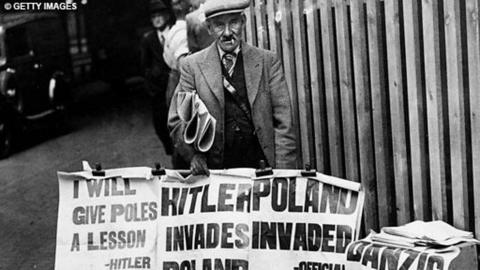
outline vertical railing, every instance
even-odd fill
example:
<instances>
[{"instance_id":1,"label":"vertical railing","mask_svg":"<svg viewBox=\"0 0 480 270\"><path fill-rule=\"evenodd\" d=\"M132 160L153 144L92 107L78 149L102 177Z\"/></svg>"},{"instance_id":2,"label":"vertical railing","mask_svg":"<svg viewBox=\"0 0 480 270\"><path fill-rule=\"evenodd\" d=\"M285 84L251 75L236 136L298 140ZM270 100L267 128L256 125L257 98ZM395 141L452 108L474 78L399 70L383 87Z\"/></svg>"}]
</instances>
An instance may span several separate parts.
<instances>
[{"instance_id":1,"label":"vertical railing","mask_svg":"<svg viewBox=\"0 0 480 270\"><path fill-rule=\"evenodd\" d=\"M281 57L294 108L294 116L297 126L300 165L310 162L321 172L361 182L367 193L364 220L366 229L377 229L382 226L405 223L415 219L442 219L460 228L474 231L480 237L480 188L480 55L480 17L478 0L258 0L252 0L252 6L247 12L246 38L251 44L275 51Z\"/></svg>"}]
</instances>

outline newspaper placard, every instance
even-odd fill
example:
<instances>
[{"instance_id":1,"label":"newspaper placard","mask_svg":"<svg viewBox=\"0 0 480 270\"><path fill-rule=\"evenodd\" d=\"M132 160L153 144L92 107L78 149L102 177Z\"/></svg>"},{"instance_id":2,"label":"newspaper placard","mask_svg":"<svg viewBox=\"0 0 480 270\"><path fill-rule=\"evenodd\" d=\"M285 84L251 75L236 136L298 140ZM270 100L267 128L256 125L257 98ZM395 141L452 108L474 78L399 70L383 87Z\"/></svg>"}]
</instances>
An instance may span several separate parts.
<instances>
[{"instance_id":1,"label":"newspaper placard","mask_svg":"<svg viewBox=\"0 0 480 270\"><path fill-rule=\"evenodd\" d=\"M60 202L58 227L56 269L162 269L166 270L223 269L235 270L258 269L346 269L346 251L348 245L357 239L364 199L359 184L318 174L314 177L302 177L299 171L276 171L274 176L255 179L253 169L212 171L210 178L189 179L190 184L165 178L160 180L135 180L121 177L125 172L114 179L78 180L66 179L65 174L59 174L60 188Z\"/></svg>"},{"instance_id":2,"label":"newspaper placard","mask_svg":"<svg viewBox=\"0 0 480 270\"><path fill-rule=\"evenodd\" d=\"M409 248L390 246L380 244L369 241L362 240L351 243L348 247L346 252L347 262L347 269L352 270L448 270L452 262L460 253L460 248L453 246L443 249L428 249L424 247L416 247Z\"/></svg>"},{"instance_id":3,"label":"newspaper placard","mask_svg":"<svg viewBox=\"0 0 480 270\"><path fill-rule=\"evenodd\" d=\"M59 210L57 228L57 240L55 269L77 269L81 270L90 269L156 269L158 203L159 181L147 181L137 178L125 178L118 176L103 178L89 178L59 173Z\"/></svg>"}]
</instances>

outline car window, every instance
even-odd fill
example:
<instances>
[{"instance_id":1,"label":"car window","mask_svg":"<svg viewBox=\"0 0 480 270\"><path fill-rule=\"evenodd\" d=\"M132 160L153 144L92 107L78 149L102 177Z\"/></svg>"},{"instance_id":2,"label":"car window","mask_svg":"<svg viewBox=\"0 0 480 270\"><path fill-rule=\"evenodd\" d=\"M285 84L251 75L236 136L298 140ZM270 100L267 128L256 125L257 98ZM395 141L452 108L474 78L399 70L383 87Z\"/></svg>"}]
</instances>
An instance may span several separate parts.
<instances>
[{"instance_id":1,"label":"car window","mask_svg":"<svg viewBox=\"0 0 480 270\"><path fill-rule=\"evenodd\" d=\"M6 47L7 55L10 57L14 57L28 55L30 51L29 41L25 27L15 27L7 30L5 34Z\"/></svg>"},{"instance_id":2,"label":"car window","mask_svg":"<svg viewBox=\"0 0 480 270\"><path fill-rule=\"evenodd\" d=\"M34 48L35 53L41 55L46 54L63 52L66 47L66 34L63 27L61 20L57 19L43 19L30 24L29 27L29 33L31 37Z\"/></svg>"}]
</instances>

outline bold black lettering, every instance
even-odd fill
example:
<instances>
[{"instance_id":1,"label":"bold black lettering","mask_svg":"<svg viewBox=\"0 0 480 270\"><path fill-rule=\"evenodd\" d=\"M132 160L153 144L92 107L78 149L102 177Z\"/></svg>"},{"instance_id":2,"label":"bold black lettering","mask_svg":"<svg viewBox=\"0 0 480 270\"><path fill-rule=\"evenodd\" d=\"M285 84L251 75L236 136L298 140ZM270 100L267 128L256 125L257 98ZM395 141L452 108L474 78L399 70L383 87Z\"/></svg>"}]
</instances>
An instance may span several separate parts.
<instances>
[{"instance_id":1,"label":"bold black lettering","mask_svg":"<svg viewBox=\"0 0 480 270\"><path fill-rule=\"evenodd\" d=\"M252 197L253 203L252 210L255 211L259 211L260 207L260 198L263 197L267 197L270 193L270 179L260 179L254 181L253 190L253 199Z\"/></svg>"},{"instance_id":2,"label":"bold black lettering","mask_svg":"<svg viewBox=\"0 0 480 270\"><path fill-rule=\"evenodd\" d=\"M322 251L327 252L334 252L335 248L333 245L330 245L330 242L335 242L333 241L334 236L330 233L335 230L335 225L329 224L324 224L323 227L323 232L322 247Z\"/></svg>"},{"instance_id":3,"label":"bold black lettering","mask_svg":"<svg viewBox=\"0 0 480 270\"><path fill-rule=\"evenodd\" d=\"M291 223L278 223L278 230L280 249L283 250L289 250L291 245L292 232L293 224Z\"/></svg>"},{"instance_id":4,"label":"bold black lettering","mask_svg":"<svg viewBox=\"0 0 480 270\"><path fill-rule=\"evenodd\" d=\"M246 224L241 223L236 225L235 232L237 236L240 239L235 240L235 246L240 249L247 248L249 245L249 239L247 234L246 233L249 229L248 225Z\"/></svg>"},{"instance_id":5,"label":"bold black lettering","mask_svg":"<svg viewBox=\"0 0 480 270\"><path fill-rule=\"evenodd\" d=\"M184 225L183 228L184 233L186 242L186 248L187 250L191 250L193 245L194 233L194 225Z\"/></svg>"},{"instance_id":6,"label":"bold black lettering","mask_svg":"<svg viewBox=\"0 0 480 270\"><path fill-rule=\"evenodd\" d=\"M146 238L146 230L137 230L136 239L136 248L143 248L145 246Z\"/></svg>"},{"instance_id":7,"label":"bold black lettering","mask_svg":"<svg viewBox=\"0 0 480 270\"><path fill-rule=\"evenodd\" d=\"M308 249L307 245L306 224L304 223L296 223L295 230L294 242L293 246L293 250L300 250L300 248L305 251L309 250Z\"/></svg>"},{"instance_id":8,"label":"bold black lettering","mask_svg":"<svg viewBox=\"0 0 480 270\"><path fill-rule=\"evenodd\" d=\"M362 265L368 266L369 261L370 262L371 268L376 269L378 268L378 257L379 249L375 247L371 246L370 246L366 248L361 262ZM407 269L409 268L405 268L403 269Z\"/></svg>"},{"instance_id":9,"label":"bold black lettering","mask_svg":"<svg viewBox=\"0 0 480 270\"><path fill-rule=\"evenodd\" d=\"M352 244L347 248L347 260L350 261L354 261L359 262L361 259L362 254L365 247L369 245L369 243L360 241Z\"/></svg>"},{"instance_id":10,"label":"bold black lettering","mask_svg":"<svg viewBox=\"0 0 480 270\"><path fill-rule=\"evenodd\" d=\"M71 252L75 251L79 251L80 250L80 246L79 235L78 233L74 233L73 236L71 247Z\"/></svg>"},{"instance_id":11,"label":"bold black lettering","mask_svg":"<svg viewBox=\"0 0 480 270\"><path fill-rule=\"evenodd\" d=\"M413 263L420 253L420 252L412 250L404 250L403 252L407 254L408 254L408 256L404 261L402 265L399 267L402 269L409 269L410 267Z\"/></svg>"},{"instance_id":12,"label":"bold black lettering","mask_svg":"<svg viewBox=\"0 0 480 270\"><path fill-rule=\"evenodd\" d=\"M73 197L74 199L78 198L79 190L79 182L78 180L74 180L73 183Z\"/></svg>"},{"instance_id":13,"label":"bold black lettering","mask_svg":"<svg viewBox=\"0 0 480 270\"><path fill-rule=\"evenodd\" d=\"M253 222L252 225L252 249L258 249L259 245L259 241L260 237L259 232L259 222Z\"/></svg>"},{"instance_id":14,"label":"bold black lettering","mask_svg":"<svg viewBox=\"0 0 480 270\"><path fill-rule=\"evenodd\" d=\"M210 223L208 224L207 225L206 245L207 248L215 248L217 247L219 243L220 227L217 223Z\"/></svg>"},{"instance_id":15,"label":"bold black lettering","mask_svg":"<svg viewBox=\"0 0 480 270\"><path fill-rule=\"evenodd\" d=\"M179 215L183 215L185 207L186 200L188 193L188 189L186 188L182 188L181 192L180 199L178 206L178 213Z\"/></svg>"},{"instance_id":16,"label":"bold black lettering","mask_svg":"<svg viewBox=\"0 0 480 270\"><path fill-rule=\"evenodd\" d=\"M151 268L151 264L150 257L142 257L142 268L146 269L150 269Z\"/></svg>"},{"instance_id":17,"label":"bold black lettering","mask_svg":"<svg viewBox=\"0 0 480 270\"><path fill-rule=\"evenodd\" d=\"M107 196L109 196L110 186L110 182L109 180L105 180L104 183L104 194L105 198Z\"/></svg>"},{"instance_id":18,"label":"bold black lettering","mask_svg":"<svg viewBox=\"0 0 480 270\"><path fill-rule=\"evenodd\" d=\"M202 196L201 211L202 213L209 212L215 212L215 205L209 205L208 202L209 186L208 184L204 186L204 188Z\"/></svg>"},{"instance_id":19,"label":"bold black lettering","mask_svg":"<svg viewBox=\"0 0 480 270\"><path fill-rule=\"evenodd\" d=\"M298 205L296 205L296 178L294 177L290 178L289 179L289 196L288 211L291 212L302 212L302 206Z\"/></svg>"},{"instance_id":20,"label":"bold black lettering","mask_svg":"<svg viewBox=\"0 0 480 270\"><path fill-rule=\"evenodd\" d=\"M132 248L134 247L136 242L136 237L134 236L136 236L134 231L129 231L127 234L127 246L128 248Z\"/></svg>"},{"instance_id":21,"label":"bold black lettering","mask_svg":"<svg viewBox=\"0 0 480 270\"><path fill-rule=\"evenodd\" d=\"M320 204L320 212L323 213L331 213L336 214L338 206L340 189L337 187L331 185L325 184L323 184L321 201Z\"/></svg>"},{"instance_id":22,"label":"bold black lettering","mask_svg":"<svg viewBox=\"0 0 480 270\"><path fill-rule=\"evenodd\" d=\"M261 227L260 231L261 235L260 240L260 248L262 249L266 249L268 244L269 249L276 249L276 223L271 221L270 225L268 222L261 222Z\"/></svg>"},{"instance_id":23,"label":"bold black lettering","mask_svg":"<svg viewBox=\"0 0 480 270\"><path fill-rule=\"evenodd\" d=\"M108 236L109 242L109 249L113 249L115 248L117 243L116 234L114 231L110 231L112 232L109 232Z\"/></svg>"},{"instance_id":24,"label":"bold black lettering","mask_svg":"<svg viewBox=\"0 0 480 270\"><path fill-rule=\"evenodd\" d=\"M350 226L346 225L337 225L336 233L337 233L336 241L336 245L335 252L338 253L344 253L346 248L349 245L352 240L352 229Z\"/></svg>"},{"instance_id":25,"label":"bold black lettering","mask_svg":"<svg viewBox=\"0 0 480 270\"><path fill-rule=\"evenodd\" d=\"M110 179L110 180L112 183L112 194L110 195L115 196L119 196L123 195L123 191L117 189L117 180L115 179Z\"/></svg>"},{"instance_id":26,"label":"bold black lettering","mask_svg":"<svg viewBox=\"0 0 480 270\"><path fill-rule=\"evenodd\" d=\"M86 224L85 216L85 208L78 206L79 207L75 207L73 211L72 218L73 223L76 225Z\"/></svg>"},{"instance_id":27,"label":"bold black lettering","mask_svg":"<svg viewBox=\"0 0 480 270\"><path fill-rule=\"evenodd\" d=\"M166 251L172 251L172 240L173 242L172 235L172 227L167 227L166 230Z\"/></svg>"},{"instance_id":28,"label":"bold black lettering","mask_svg":"<svg viewBox=\"0 0 480 270\"><path fill-rule=\"evenodd\" d=\"M102 188L103 182L103 180L88 179L86 182L89 195L89 197L99 197Z\"/></svg>"},{"instance_id":29,"label":"bold black lettering","mask_svg":"<svg viewBox=\"0 0 480 270\"><path fill-rule=\"evenodd\" d=\"M191 270L193 269L190 261L184 260L186 261L183 261L180 265L180 270Z\"/></svg>"},{"instance_id":30,"label":"bold black lettering","mask_svg":"<svg viewBox=\"0 0 480 270\"><path fill-rule=\"evenodd\" d=\"M340 198L338 208L338 214L342 214L349 215L354 213L357 207L358 197L358 193L353 191L344 190L340 190ZM347 204L347 198L350 197L348 205Z\"/></svg>"},{"instance_id":31,"label":"bold black lettering","mask_svg":"<svg viewBox=\"0 0 480 270\"><path fill-rule=\"evenodd\" d=\"M98 246L94 245L93 237L93 233L89 232L88 235L88 239L87 237L88 241L88 248L89 252L91 250L98 250L99 248Z\"/></svg>"},{"instance_id":32,"label":"bold black lettering","mask_svg":"<svg viewBox=\"0 0 480 270\"><path fill-rule=\"evenodd\" d=\"M287 207L288 201L288 182L286 178L275 178L273 181L272 186L271 205L273 210L278 212L285 211Z\"/></svg>"},{"instance_id":33,"label":"bold black lettering","mask_svg":"<svg viewBox=\"0 0 480 270\"><path fill-rule=\"evenodd\" d=\"M149 207L150 212L149 213L149 218L150 220L154 220L157 219L157 203L155 202L150 202Z\"/></svg>"},{"instance_id":34,"label":"bold black lettering","mask_svg":"<svg viewBox=\"0 0 480 270\"><path fill-rule=\"evenodd\" d=\"M231 269L230 259L226 259L226 267L223 266L223 263L221 259L216 258L214 261L214 269L217 270L227 270Z\"/></svg>"},{"instance_id":35,"label":"bold black lettering","mask_svg":"<svg viewBox=\"0 0 480 270\"><path fill-rule=\"evenodd\" d=\"M122 249L126 247L127 242L125 236L126 236L124 231L120 231L117 233L117 237L119 241L118 240L118 245L119 249Z\"/></svg>"},{"instance_id":36,"label":"bold black lettering","mask_svg":"<svg viewBox=\"0 0 480 270\"><path fill-rule=\"evenodd\" d=\"M109 232L105 231L101 231L100 234L100 249L102 250L106 250L108 246L104 245L107 241L107 233Z\"/></svg>"},{"instance_id":37,"label":"bold black lettering","mask_svg":"<svg viewBox=\"0 0 480 270\"><path fill-rule=\"evenodd\" d=\"M184 249L184 235L183 231L181 227L173 227L173 250L176 251L178 250L183 251Z\"/></svg>"},{"instance_id":38,"label":"bold black lettering","mask_svg":"<svg viewBox=\"0 0 480 270\"><path fill-rule=\"evenodd\" d=\"M177 262L171 261L166 261L164 262L163 263L163 270L179 270L179 266Z\"/></svg>"},{"instance_id":39,"label":"bold black lettering","mask_svg":"<svg viewBox=\"0 0 480 270\"><path fill-rule=\"evenodd\" d=\"M134 195L136 194L136 190L132 189L131 190L130 184L130 180L127 178L124 179L125 195Z\"/></svg>"},{"instance_id":40,"label":"bold black lettering","mask_svg":"<svg viewBox=\"0 0 480 270\"><path fill-rule=\"evenodd\" d=\"M250 212L250 208L251 186L250 184L239 184L236 205L236 211L238 212L242 212L247 211L245 212ZM245 207L246 205L247 209L245 211Z\"/></svg>"},{"instance_id":41,"label":"bold black lettering","mask_svg":"<svg viewBox=\"0 0 480 270\"><path fill-rule=\"evenodd\" d=\"M308 179L306 191L305 201L304 208L304 212L307 212L318 213L319 209L319 181L314 179Z\"/></svg>"},{"instance_id":42,"label":"bold black lettering","mask_svg":"<svg viewBox=\"0 0 480 270\"><path fill-rule=\"evenodd\" d=\"M202 191L203 187L202 186L198 186L198 187L191 188L189 193L192 195L191 203L190 208L189 214L190 213L194 213L197 199L198 195L198 193Z\"/></svg>"},{"instance_id":43,"label":"bold black lettering","mask_svg":"<svg viewBox=\"0 0 480 270\"><path fill-rule=\"evenodd\" d=\"M234 224L232 223L222 223L222 231L221 244L221 248L233 248L233 243L231 242L229 242L229 238L233 237L232 236L232 232L228 231L234 227Z\"/></svg>"},{"instance_id":44,"label":"bold black lettering","mask_svg":"<svg viewBox=\"0 0 480 270\"><path fill-rule=\"evenodd\" d=\"M231 270L248 270L248 262L247 260L233 259L232 260Z\"/></svg>"},{"instance_id":45,"label":"bold black lettering","mask_svg":"<svg viewBox=\"0 0 480 270\"><path fill-rule=\"evenodd\" d=\"M162 216L168 216L169 214L169 208L171 208L171 215L176 217L177 213L177 207L179 196L180 189L178 188L171 188L172 192L172 196L170 199L170 188L166 187L162 188Z\"/></svg>"},{"instance_id":46,"label":"bold black lettering","mask_svg":"<svg viewBox=\"0 0 480 270\"><path fill-rule=\"evenodd\" d=\"M202 268L202 270L212 270L212 263L211 259L203 259Z\"/></svg>"},{"instance_id":47,"label":"bold black lettering","mask_svg":"<svg viewBox=\"0 0 480 270\"><path fill-rule=\"evenodd\" d=\"M195 234L195 244L194 248L197 249L204 249L205 247L205 236L204 225L202 224L198 224L196 225Z\"/></svg>"},{"instance_id":48,"label":"bold black lettering","mask_svg":"<svg viewBox=\"0 0 480 270\"><path fill-rule=\"evenodd\" d=\"M232 194L231 194L226 191L230 191L235 189L235 184L226 184L224 183L219 185L218 207L218 211L233 211L233 204L226 204L226 201L232 199Z\"/></svg>"},{"instance_id":49,"label":"bold black lettering","mask_svg":"<svg viewBox=\"0 0 480 270\"><path fill-rule=\"evenodd\" d=\"M401 252L401 250L392 248L387 248L385 249L384 249L380 257L380 265L379 269L385 270L386 269L397 269Z\"/></svg>"},{"instance_id":50,"label":"bold black lettering","mask_svg":"<svg viewBox=\"0 0 480 270\"><path fill-rule=\"evenodd\" d=\"M417 270L424 270L426 262L427 262L428 253L421 253L419 257L419 260L417 266Z\"/></svg>"},{"instance_id":51,"label":"bold black lettering","mask_svg":"<svg viewBox=\"0 0 480 270\"><path fill-rule=\"evenodd\" d=\"M124 206L120 204L112 204L111 209L111 222L114 223L117 221L117 217L123 215L125 211Z\"/></svg>"},{"instance_id":52,"label":"bold black lettering","mask_svg":"<svg viewBox=\"0 0 480 270\"><path fill-rule=\"evenodd\" d=\"M315 224L311 223L313 224L308 224L308 239L307 237L308 249L310 251L317 251L321 248L322 232L322 228L319 224Z\"/></svg>"},{"instance_id":53,"label":"bold black lettering","mask_svg":"<svg viewBox=\"0 0 480 270\"><path fill-rule=\"evenodd\" d=\"M444 261L442 257L441 256L433 255L431 256L429 256L427 264L426 270L443 270L444 268Z\"/></svg>"}]
</instances>

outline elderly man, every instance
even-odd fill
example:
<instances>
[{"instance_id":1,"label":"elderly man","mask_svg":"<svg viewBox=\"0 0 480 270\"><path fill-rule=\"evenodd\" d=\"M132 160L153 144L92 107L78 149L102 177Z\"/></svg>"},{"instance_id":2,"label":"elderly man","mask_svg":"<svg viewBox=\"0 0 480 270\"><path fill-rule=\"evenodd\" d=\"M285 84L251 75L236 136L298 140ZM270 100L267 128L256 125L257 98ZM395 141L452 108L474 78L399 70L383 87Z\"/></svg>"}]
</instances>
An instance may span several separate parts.
<instances>
[{"instance_id":1,"label":"elderly man","mask_svg":"<svg viewBox=\"0 0 480 270\"><path fill-rule=\"evenodd\" d=\"M257 167L260 160L264 160L273 168L296 168L296 146L293 128L290 98L285 81L281 63L275 53L254 47L242 41L242 33L246 19L242 11L250 5L250 0L207 0L204 9L209 31L215 39L214 43L205 49L187 57L182 61L180 81L170 107L169 116L169 127L174 144L185 159L189 161L192 174L209 174L208 168L214 169L240 167ZM185 123L180 120L177 110L177 98L182 91L190 92L196 91L210 113L217 121L213 147L206 153L200 153L191 146L184 143L183 138Z\"/></svg>"}]
</instances>

